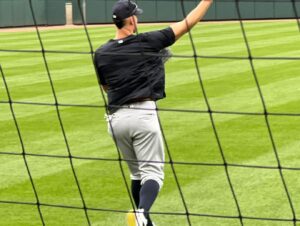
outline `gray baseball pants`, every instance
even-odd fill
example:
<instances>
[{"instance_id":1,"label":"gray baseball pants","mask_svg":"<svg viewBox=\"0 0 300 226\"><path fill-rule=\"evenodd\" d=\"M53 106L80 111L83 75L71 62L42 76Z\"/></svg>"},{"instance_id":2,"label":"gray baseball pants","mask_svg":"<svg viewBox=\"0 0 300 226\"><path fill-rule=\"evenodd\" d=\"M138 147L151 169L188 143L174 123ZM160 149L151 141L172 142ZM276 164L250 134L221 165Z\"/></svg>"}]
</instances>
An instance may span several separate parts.
<instances>
[{"instance_id":1,"label":"gray baseball pants","mask_svg":"<svg viewBox=\"0 0 300 226\"><path fill-rule=\"evenodd\" d=\"M117 145L122 154L124 159L127 163L131 173L131 180L141 180L141 184L143 184L148 180L154 180L158 182L161 188L162 187L164 178L164 163L165 158L164 153L164 145L160 128L156 109L156 105L154 101L143 101L124 106L113 114L108 116L108 130L110 135L114 136Z\"/></svg>"}]
</instances>

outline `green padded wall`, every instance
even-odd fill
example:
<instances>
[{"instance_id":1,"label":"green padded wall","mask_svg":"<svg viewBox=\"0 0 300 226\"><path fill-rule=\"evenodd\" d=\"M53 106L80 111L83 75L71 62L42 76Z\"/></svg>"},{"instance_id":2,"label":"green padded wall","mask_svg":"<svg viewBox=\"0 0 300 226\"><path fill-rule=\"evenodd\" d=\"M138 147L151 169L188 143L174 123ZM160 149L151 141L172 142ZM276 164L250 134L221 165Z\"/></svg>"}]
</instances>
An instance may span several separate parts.
<instances>
[{"instance_id":1,"label":"green padded wall","mask_svg":"<svg viewBox=\"0 0 300 226\"><path fill-rule=\"evenodd\" d=\"M292 5L291 0L248 0L246 1L240 1L239 5L242 18L245 19L266 19L289 18L295 18L295 14ZM144 14L139 17L140 22L153 22L176 21L183 19L183 14L181 4L181 0L136 0L139 6L144 9ZM111 23L111 8L116 0L86 0L86 12L87 23ZM235 0L215 0L204 19L207 20L233 20L238 19ZM78 0L73 0L73 20L75 24L81 24L81 18L78 7ZM199 0L183 0L186 14L198 4ZM298 14L300 16L300 1L296 2Z\"/></svg>"},{"instance_id":2,"label":"green padded wall","mask_svg":"<svg viewBox=\"0 0 300 226\"><path fill-rule=\"evenodd\" d=\"M72 15L73 19L73 24L81 24L82 22L80 15L79 7L78 4L77 0L73 0L72 3L72 8L73 8L72 12L73 16ZM104 19L103 21L105 21Z\"/></svg>"},{"instance_id":3,"label":"green padded wall","mask_svg":"<svg viewBox=\"0 0 300 226\"><path fill-rule=\"evenodd\" d=\"M246 1L240 1L240 8L242 19L266 19L291 18L295 17L294 9L290 0L250 0ZM144 10L144 14L139 17L141 22L153 22L176 21L181 20L183 16L181 0L135 0ZM33 25L33 21L29 6L29 0L0 0L0 27L28 26ZM32 0L37 21L39 25L64 25L66 22L65 7L66 0ZM111 23L111 8L116 0L84 0L80 0L81 4L85 1L86 5L84 12L86 17L87 23L91 24L98 23ZM232 20L237 19L237 14L235 0L215 0L204 19L207 20ZM81 24L82 21L78 5L78 0L72 0L73 6L73 24ZM185 15L198 4L199 0L184 0ZM298 16L300 15L300 1L296 1Z\"/></svg>"},{"instance_id":4,"label":"green padded wall","mask_svg":"<svg viewBox=\"0 0 300 226\"><path fill-rule=\"evenodd\" d=\"M275 4L273 0L265 0L261 2L255 2L255 17L258 18L275 18Z\"/></svg>"},{"instance_id":5,"label":"green padded wall","mask_svg":"<svg viewBox=\"0 0 300 226\"><path fill-rule=\"evenodd\" d=\"M175 21L177 18L177 8L176 1L172 0L159 0L161 1L157 1L157 18L162 21ZM145 10L147 10L146 7Z\"/></svg>"},{"instance_id":6,"label":"green padded wall","mask_svg":"<svg viewBox=\"0 0 300 226\"><path fill-rule=\"evenodd\" d=\"M240 7L241 17L244 19L251 19L255 18L255 5L254 1L246 1L244 2L240 2Z\"/></svg>"},{"instance_id":7,"label":"green padded wall","mask_svg":"<svg viewBox=\"0 0 300 226\"><path fill-rule=\"evenodd\" d=\"M290 4L291 0L281 0L281 2L275 2L274 9L276 10L274 11L275 17L289 17L289 15L293 15L294 14L294 10L292 5L291 2Z\"/></svg>"},{"instance_id":8,"label":"green padded wall","mask_svg":"<svg viewBox=\"0 0 300 226\"><path fill-rule=\"evenodd\" d=\"M116 1L114 0L105 0L104 3L105 1L106 15L106 22L111 23L112 19L112 8L114 4Z\"/></svg>"},{"instance_id":9,"label":"green padded wall","mask_svg":"<svg viewBox=\"0 0 300 226\"><path fill-rule=\"evenodd\" d=\"M25 26L29 26L34 25L29 3L29 0L0 0L0 27L8 27ZM61 25L65 24L66 20L65 9L65 0L32 0L33 7L35 15L36 20L39 25Z\"/></svg>"},{"instance_id":10,"label":"green padded wall","mask_svg":"<svg viewBox=\"0 0 300 226\"><path fill-rule=\"evenodd\" d=\"M142 21L148 21L146 20L152 21L156 21L157 15L157 1L141 0L137 1L137 2L139 5L145 7L143 8L148 10L144 10L144 12L140 17L139 15L139 20Z\"/></svg>"},{"instance_id":11,"label":"green padded wall","mask_svg":"<svg viewBox=\"0 0 300 226\"><path fill-rule=\"evenodd\" d=\"M230 0L224 1L220 0L216 0L216 19L219 20L228 20L237 18L237 14L235 2L234 0Z\"/></svg>"},{"instance_id":12,"label":"green padded wall","mask_svg":"<svg viewBox=\"0 0 300 226\"><path fill-rule=\"evenodd\" d=\"M106 4L102 4L102 2L98 0L88 0L89 4L87 4L87 12L89 12L87 15L87 21L89 21L89 23L97 23L97 21L107 20L106 19Z\"/></svg>"},{"instance_id":13,"label":"green padded wall","mask_svg":"<svg viewBox=\"0 0 300 226\"><path fill-rule=\"evenodd\" d=\"M29 25L33 23L33 18L32 20L31 12L29 6L28 1L24 0L0 0L0 27L7 27L18 26Z\"/></svg>"},{"instance_id":14,"label":"green padded wall","mask_svg":"<svg viewBox=\"0 0 300 226\"><path fill-rule=\"evenodd\" d=\"M180 1L176 1L176 19L174 20L180 20L184 18L184 15L185 14L186 15L194 8L195 8L197 4L197 0L187 0L183 2L184 4L183 3L184 9L184 13L183 15L183 13L182 2Z\"/></svg>"},{"instance_id":15,"label":"green padded wall","mask_svg":"<svg viewBox=\"0 0 300 226\"><path fill-rule=\"evenodd\" d=\"M64 0L46 0L45 8L46 12L46 24L49 25L65 25L66 23L66 8L65 10L66 5L66 1Z\"/></svg>"},{"instance_id":16,"label":"green padded wall","mask_svg":"<svg viewBox=\"0 0 300 226\"><path fill-rule=\"evenodd\" d=\"M10 0L4 0L0 1L0 27L11 26L13 21L13 17L12 13Z\"/></svg>"}]
</instances>

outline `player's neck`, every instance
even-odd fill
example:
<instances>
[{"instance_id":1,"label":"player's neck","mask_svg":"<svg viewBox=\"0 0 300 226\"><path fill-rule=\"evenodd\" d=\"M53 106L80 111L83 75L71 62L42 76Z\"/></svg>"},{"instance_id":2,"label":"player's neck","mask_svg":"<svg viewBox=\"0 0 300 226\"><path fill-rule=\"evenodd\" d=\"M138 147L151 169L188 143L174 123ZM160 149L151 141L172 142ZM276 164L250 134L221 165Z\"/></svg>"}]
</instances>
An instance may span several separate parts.
<instances>
[{"instance_id":1,"label":"player's neck","mask_svg":"<svg viewBox=\"0 0 300 226\"><path fill-rule=\"evenodd\" d=\"M116 32L115 40L116 39L122 39L127 37L133 34L134 32L134 31L128 28L121 28L123 29L118 29Z\"/></svg>"}]
</instances>

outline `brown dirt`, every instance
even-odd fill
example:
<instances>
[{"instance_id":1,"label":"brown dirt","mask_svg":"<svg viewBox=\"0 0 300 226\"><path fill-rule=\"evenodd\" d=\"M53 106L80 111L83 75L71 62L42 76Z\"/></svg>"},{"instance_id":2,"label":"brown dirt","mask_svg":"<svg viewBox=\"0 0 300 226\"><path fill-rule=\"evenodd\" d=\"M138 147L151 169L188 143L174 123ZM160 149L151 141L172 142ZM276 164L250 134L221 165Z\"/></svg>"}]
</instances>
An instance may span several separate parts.
<instances>
[{"instance_id":1,"label":"brown dirt","mask_svg":"<svg viewBox=\"0 0 300 226\"><path fill-rule=\"evenodd\" d=\"M81 29L84 27L81 25L63 25L59 26L40 26L38 27L40 31L47 30L53 30L72 29ZM35 27L33 26L31 27L25 27L5 28L0 28L0 33L3 32L30 32L35 31ZM251 22L281 22L292 21L296 21L296 19L278 19L276 20L247 20L243 21L244 23ZM98 24L96 25L87 25L88 28L99 27L110 27L114 25L110 24ZM215 21L201 22L204 23L213 23L211 24L220 23L237 23L238 21L234 20L236 21ZM175 22L165 22L161 23L146 23L143 25L150 25L148 26L159 25L168 25Z\"/></svg>"},{"instance_id":2,"label":"brown dirt","mask_svg":"<svg viewBox=\"0 0 300 226\"><path fill-rule=\"evenodd\" d=\"M46 30L54 30L71 29L81 29L84 27L81 25L63 25L59 26L40 26L37 28L41 31ZM6 28L0 28L0 33L3 32L31 32L36 30L37 29L33 26L29 27L24 27ZM113 26L110 24L103 24L99 25L90 25L86 26L89 28L94 27L106 27Z\"/></svg>"}]
</instances>

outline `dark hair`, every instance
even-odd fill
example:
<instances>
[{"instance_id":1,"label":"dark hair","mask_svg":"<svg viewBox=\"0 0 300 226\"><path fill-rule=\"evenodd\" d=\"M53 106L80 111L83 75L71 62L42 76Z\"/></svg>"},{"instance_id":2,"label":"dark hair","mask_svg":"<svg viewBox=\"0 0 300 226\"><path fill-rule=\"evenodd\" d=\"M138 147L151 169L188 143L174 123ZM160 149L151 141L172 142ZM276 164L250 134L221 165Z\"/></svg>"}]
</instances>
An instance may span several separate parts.
<instances>
[{"instance_id":1,"label":"dark hair","mask_svg":"<svg viewBox=\"0 0 300 226\"><path fill-rule=\"evenodd\" d=\"M116 25L118 29L122 29L124 27L125 23L125 21L123 20L115 19L113 20L115 25Z\"/></svg>"}]
</instances>

